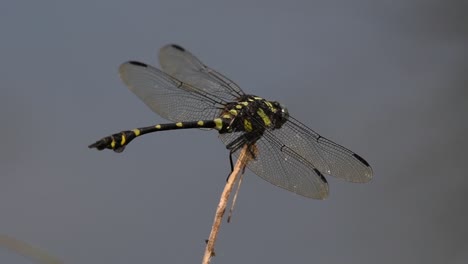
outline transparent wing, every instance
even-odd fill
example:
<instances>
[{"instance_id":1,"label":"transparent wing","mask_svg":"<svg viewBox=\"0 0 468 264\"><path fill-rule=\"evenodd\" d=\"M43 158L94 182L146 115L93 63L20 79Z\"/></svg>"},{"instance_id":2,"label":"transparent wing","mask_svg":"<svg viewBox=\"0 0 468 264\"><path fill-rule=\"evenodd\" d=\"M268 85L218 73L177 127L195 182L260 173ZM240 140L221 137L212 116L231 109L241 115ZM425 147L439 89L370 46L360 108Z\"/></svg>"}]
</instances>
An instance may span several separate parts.
<instances>
[{"instance_id":1,"label":"transparent wing","mask_svg":"<svg viewBox=\"0 0 468 264\"><path fill-rule=\"evenodd\" d=\"M149 65L140 62L130 61L121 65L119 69L120 76L123 81L133 93L139 97L148 107L162 117L172 121L188 121L213 119L219 115L224 103L218 98L206 93L195 87L182 82L172 77L158 69Z\"/></svg>"},{"instance_id":2,"label":"transparent wing","mask_svg":"<svg viewBox=\"0 0 468 264\"><path fill-rule=\"evenodd\" d=\"M254 144L253 151L255 158L251 160L247 163L247 167L257 175L268 182L274 185L303 196L316 199L325 199L328 195L328 185L326 180L320 172L309 162L299 155L292 149L286 146L270 133L266 133ZM238 137L243 135L241 133L220 134L221 140L227 145ZM232 154L237 158L240 153L239 149Z\"/></svg>"},{"instance_id":3,"label":"transparent wing","mask_svg":"<svg viewBox=\"0 0 468 264\"><path fill-rule=\"evenodd\" d=\"M373 175L372 167L361 157L348 149L333 142L323 137L292 117L289 117L289 119L280 129L274 130L269 130L268 133L281 142L289 149L310 163L322 173L336 177L351 182L362 183L370 181Z\"/></svg>"},{"instance_id":4,"label":"transparent wing","mask_svg":"<svg viewBox=\"0 0 468 264\"><path fill-rule=\"evenodd\" d=\"M213 95L226 101L234 101L244 93L239 86L229 79L216 71L208 67L188 51L178 45L170 44L161 48L159 52L159 61L163 71L183 82L184 82L201 89L205 92Z\"/></svg>"},{"instance_id":5,"label":"transparent wing","mask_svg":"<svg viewBox=\"0 0 468 264\"><path fill-rule=\"evenodd\" d=\"M267 129L263 135L255 144L255 160L249 161L247 167L260 177L275 185L303 196L318 199L324 199L328 194L328 185L322 174L328 174L352 182L364 183L371 180L373 173L371 167L363 158L349 150L321 136L294 118L289 117L288 121L279 129ZM226 145L243 136L245 132L238 132L227 134L221 134L220 138ZM235 158L239 156L239 150L234 153Z\"/></svg>"}]
</instances>

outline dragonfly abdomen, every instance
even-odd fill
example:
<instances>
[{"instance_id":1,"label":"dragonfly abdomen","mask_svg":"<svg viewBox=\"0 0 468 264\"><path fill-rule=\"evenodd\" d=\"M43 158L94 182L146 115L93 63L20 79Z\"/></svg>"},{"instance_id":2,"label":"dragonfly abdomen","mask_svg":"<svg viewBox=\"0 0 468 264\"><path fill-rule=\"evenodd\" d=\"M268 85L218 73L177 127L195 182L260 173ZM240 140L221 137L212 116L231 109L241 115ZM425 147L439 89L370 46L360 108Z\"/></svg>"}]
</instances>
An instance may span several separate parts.
<instances>
[{"instance_id":1,"label":"dragonfly abdomen","mask_svg":"<svg viewBox=\"0 0 468 264\"><path fill-rule=\"evenodd\" d=\"M202 128L215 129L219 131L223 131L227 126L225 122L221 118L217 118L213 120L205 120L160 124L123 131L103 138L88 146L90 148L95 148L99 150L107 149L111 149L118 153L122 152L125 148L131 141L137 137L154 132L171 130L182 129Z\"/></svg>"}]
</instances>

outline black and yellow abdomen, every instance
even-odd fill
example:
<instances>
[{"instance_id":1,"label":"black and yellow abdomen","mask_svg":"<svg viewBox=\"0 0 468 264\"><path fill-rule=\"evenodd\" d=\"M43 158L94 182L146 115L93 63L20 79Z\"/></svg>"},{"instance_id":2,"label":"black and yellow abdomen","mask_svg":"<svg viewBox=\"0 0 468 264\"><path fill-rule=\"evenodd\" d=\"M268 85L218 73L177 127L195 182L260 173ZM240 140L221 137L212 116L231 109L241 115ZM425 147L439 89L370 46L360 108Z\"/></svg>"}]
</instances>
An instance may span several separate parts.
<instances>
[{"instance_id":1,"label":"black and yellow abdomen","mask_svg":"<svg viewBox=\"0 0 468 264\"><path fill-rule=\"evenodd\" d=\"M161 131L181 129L204 128L215 129L221 131L225 126L225 124L221 118L217 118L213 120L202 120L190 122L181 122L161 124L124 131L105 137L98 141L90 145L89 144L89 148L95 148L99 150L107 149L111 149L117 152L122 152L127 144L137 137L150 133Z\"/></svg>"}]
</instances>

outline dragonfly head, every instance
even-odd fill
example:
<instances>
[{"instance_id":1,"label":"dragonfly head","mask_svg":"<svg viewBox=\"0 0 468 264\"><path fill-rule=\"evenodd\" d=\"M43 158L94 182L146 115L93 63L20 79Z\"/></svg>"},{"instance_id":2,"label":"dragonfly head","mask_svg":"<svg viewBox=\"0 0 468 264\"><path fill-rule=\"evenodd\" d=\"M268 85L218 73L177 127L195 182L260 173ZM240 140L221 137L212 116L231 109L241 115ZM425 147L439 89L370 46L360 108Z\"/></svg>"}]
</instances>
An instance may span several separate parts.
<instances>
[{"instance_id":1,"label":"dragonfly head","mask_svg":"<svg viewBox=\"0 0 468 264\"><path fill-rule=\"evenodd\" d=\"M285 122L288 118L289 120L289 114L288 110L284 105L280 104L281 113L281 117L284 121Z\"/></svg>"},{"instance_id":2,"label":"dragonfly head","mask_svg":"<svg viewBox=\"0 0 468 264\"><path fill-rule=\"evenodd\" d=\"M286 107L278 102L273 102L274 107L278 110L274 113L275 118L274 127L277 128L281 128L281 127L289 118L289 113Z\"/></svg>"}]
</instances>

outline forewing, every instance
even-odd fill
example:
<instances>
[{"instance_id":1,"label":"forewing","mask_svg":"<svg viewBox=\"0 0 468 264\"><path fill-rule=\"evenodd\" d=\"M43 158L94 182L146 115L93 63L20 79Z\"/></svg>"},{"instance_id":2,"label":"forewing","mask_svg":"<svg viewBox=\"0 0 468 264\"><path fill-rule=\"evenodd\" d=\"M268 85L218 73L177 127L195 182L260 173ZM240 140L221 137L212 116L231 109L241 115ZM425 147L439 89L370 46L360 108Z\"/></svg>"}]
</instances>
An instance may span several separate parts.
<instances>
[{"instance_id":1,"label":"forewing","mask_svg":"<svg viewBox=\"0 0 468 264\"><path fill-rule=\"evenodd\" d=\"M216 98L206 94L196 87L184 83L156 68L140 62L131 61L121 64L119 70L120 76L123 81L133 93L139 97L149 108L164 118L174 121L210 120L218 116L223 102Z\"/></svg>"},{"instance_id":2,"label":"forewing","mask_svg":"<svg viewBox=\"0 0 468 264\"><path fill-rule=\"evenodd\" d=\"M187 83L228 102L231 101L237 101L235 100L245 93L232 81L221 74L205 65L198 59L188 51L178 45L170 44L161 48L159 54L159 61L163 71L183 82Z\"/></svg>"},{"instance_id":3,"label":"forewing","mask_svg":"<svg viewBox=\"0 0 468 264\"><path fill-rule=\"evenodd\" d=\"M371 180L373 175L372 167L361 157L348 149L321 136L294 118L289 117L289 120L279 129L270 131L273 135L287 147L305 159L321 172L351 182L363 183Z\"/></svg>"},{"instance_id":4,"label":"forewing","mask_svg":"<svg viewBox=\"0 0 468 264\"><path fill-rule=\"evenodd\" d=\"M268 133L263 135L253 146L251 151L255 158L250 160L247 164L248 168L261 178L274 185L303 196L316 199L325 199L328 195L328 185L326 180L320 172L309 162L299 155L292 149L284 145L275 137L272 134ZM230 134L221 134L219 138L227 145L238 137L243 133L232 133ZM239 158L240 150L233 152L234 157Z\"/></svg>"}]
</instances>

